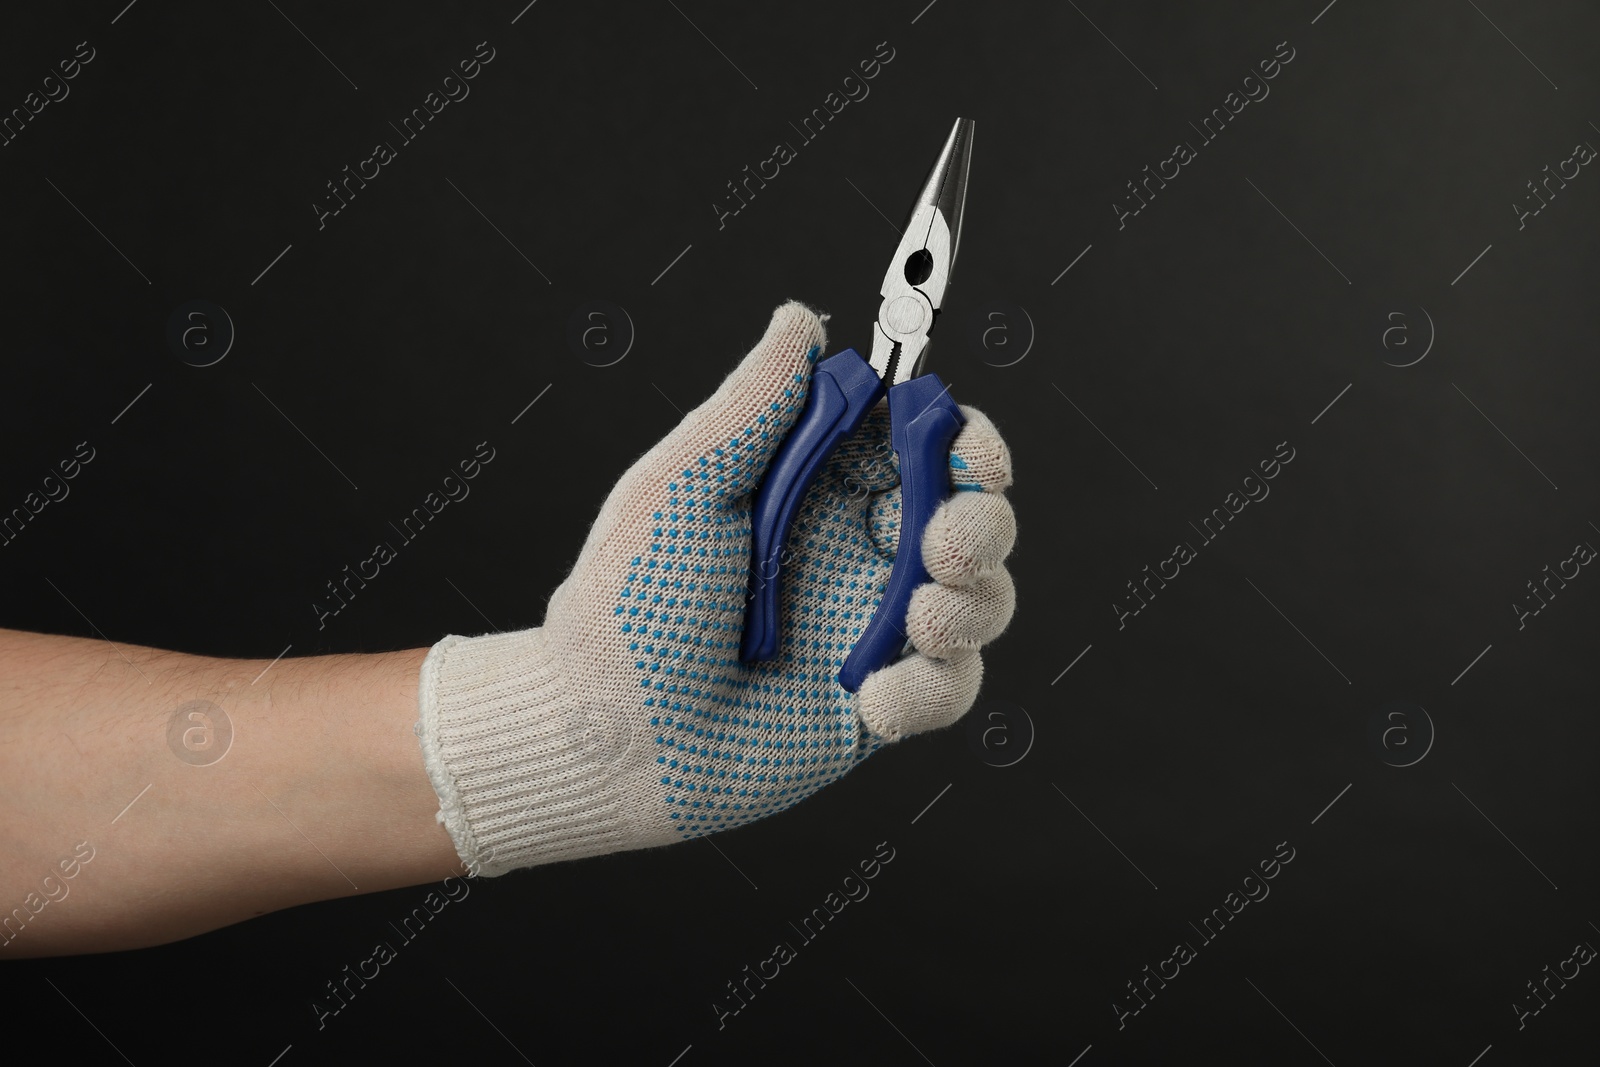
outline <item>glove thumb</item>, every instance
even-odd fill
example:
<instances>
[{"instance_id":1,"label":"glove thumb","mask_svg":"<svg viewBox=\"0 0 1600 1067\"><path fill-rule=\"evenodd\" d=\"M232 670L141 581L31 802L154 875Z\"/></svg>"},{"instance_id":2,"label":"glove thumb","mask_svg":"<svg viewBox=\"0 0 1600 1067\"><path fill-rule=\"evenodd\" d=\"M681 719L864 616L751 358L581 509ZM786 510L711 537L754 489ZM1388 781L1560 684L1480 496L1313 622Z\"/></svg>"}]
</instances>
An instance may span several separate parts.
<instances>
[{"instance_id":1,"label":"glove thumb","mask_svg":"<svg viewBox=\"0 0 1600 1067\"><path fill-rule=\"evenodd\" d=\"M801 302L789 301L775 310L763 338L705 402L689 413L680 429L683 439L674 443L676 453L700 468L692 472L715 485L715 494L727 501L753 491L783 439L804 408L814 366L827 340L823 318Z\"/></svg>"}]
</instances>

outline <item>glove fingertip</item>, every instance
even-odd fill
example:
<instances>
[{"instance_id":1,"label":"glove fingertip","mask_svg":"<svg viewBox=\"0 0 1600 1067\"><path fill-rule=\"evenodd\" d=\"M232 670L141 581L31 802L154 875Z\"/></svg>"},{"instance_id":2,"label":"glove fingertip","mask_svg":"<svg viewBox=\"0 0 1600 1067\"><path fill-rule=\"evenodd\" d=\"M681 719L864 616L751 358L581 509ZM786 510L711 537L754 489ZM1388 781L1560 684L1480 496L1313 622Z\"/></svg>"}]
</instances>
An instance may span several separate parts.
<instances>
[{"instance_id":1,"label":"glove fingertip","mask_svg":"<svg viewBox=\"0 0 1600 1067\"><path fill-rule=\"evenodd\" d=\"M1013 471L1010 450L990 419L978 409L960 405L966 422L951 445L951 485L956 490L996 493L1002 492L1013 484Z\"/></svg>"},{"instance_id":2,"label":"glove fingertip","mask_svg":"<svg viewBox=\"0 0 1600 1067\"><path fill-rule=\"evenodd\" d=\"M858 713L866 729L888 742L950 725L962 717L974 704L981 684L983 672L981 655L975 651L957 653L938 659L915 653L867 677L858 694Z\"/></svg>"}]
</instances>

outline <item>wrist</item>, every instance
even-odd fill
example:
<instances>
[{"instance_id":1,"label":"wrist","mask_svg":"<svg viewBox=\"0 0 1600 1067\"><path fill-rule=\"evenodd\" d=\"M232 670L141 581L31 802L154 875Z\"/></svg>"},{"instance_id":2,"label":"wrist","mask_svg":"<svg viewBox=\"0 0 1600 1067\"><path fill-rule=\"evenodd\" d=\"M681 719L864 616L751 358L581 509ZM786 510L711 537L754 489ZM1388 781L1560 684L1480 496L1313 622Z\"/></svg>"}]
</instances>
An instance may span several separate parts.
<instances>
[{"instance_id":1,"label":"wrist","mask_svg":"<svg viewBox=\"0 0 1600 1067\"><path fill-rule=\"evenodd\" d=\"M628 800L617 787L615 770L628 739L606 729L606 723L584 716L541 627L517 632L471 637L447 636L430 650L420 669L417 733L427 772L439 800L438 821L444 825L469 871L491 877L521 867L605 853L629 847Z\"/></svg>"}]
</instances>

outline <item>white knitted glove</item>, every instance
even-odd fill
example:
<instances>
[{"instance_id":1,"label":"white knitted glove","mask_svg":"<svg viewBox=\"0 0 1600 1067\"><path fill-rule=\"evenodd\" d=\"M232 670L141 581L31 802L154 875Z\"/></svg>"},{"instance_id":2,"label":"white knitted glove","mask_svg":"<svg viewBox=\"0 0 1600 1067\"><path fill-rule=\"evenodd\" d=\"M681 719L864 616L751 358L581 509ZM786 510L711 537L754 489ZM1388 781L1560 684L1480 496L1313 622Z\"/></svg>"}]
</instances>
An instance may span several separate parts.
<instances>
[{"instance_id":1,"label":"white knitted glove","mask_svg":"<svg viewBox=\"0 0 1600 1067\"><path fill-rule=\"evenodd\" d=\"M1015 540L1015 516L1000 492L1011 483L1010 454L987 418L971 408L952 448L953 493L926 528L922 555L934 581L915 591L907 619L914 653L868 677L854 696L838 686L837 673L885 591L897 541L899 490L884 404L837 451L804 499L781 575L781 639L777 659L749 667L739 661L749 571L751 493L806 400L812 369L825 344L823 318L793 301L777 309L763 339L713 395L623 475L604 505L572 572L552 596L543 627L506 634L446 638L433 647L421 669L419 739L445 824L464 863L488 876L535 864L657 845L737 826L784 809L839 777L882 743L955 722L974 703L983 671L977 649L1003 631L1014 611L1013 583L1001 564Z\"/></svg>"}]
</instances>

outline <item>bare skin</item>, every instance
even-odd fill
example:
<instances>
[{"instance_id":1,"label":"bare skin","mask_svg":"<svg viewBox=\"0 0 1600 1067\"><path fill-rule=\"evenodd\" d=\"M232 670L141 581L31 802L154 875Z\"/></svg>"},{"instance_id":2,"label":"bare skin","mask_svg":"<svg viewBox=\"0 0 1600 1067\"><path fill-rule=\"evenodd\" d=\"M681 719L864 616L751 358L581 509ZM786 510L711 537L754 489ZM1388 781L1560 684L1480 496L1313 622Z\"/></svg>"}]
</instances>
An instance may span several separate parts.
<instances>
[{"instance_id":1,"label":"bare skin","mask_svg":"<svg viewBox=\"0 0 1600 1067\"><path fill-rule=\"evenodd\" d=\"M412 728L417 716L417 677L426 649L271 661L216 659L89 639L0 631L0 959L129 949L173 941L298 904L442 880L463 870L447 833L434 817L438 807ZM231 726L231 745L221 717L191 718L184 712L169 744L169 728L180 706L198 699L218 706Z\"/></svg>"}]
</instances>

